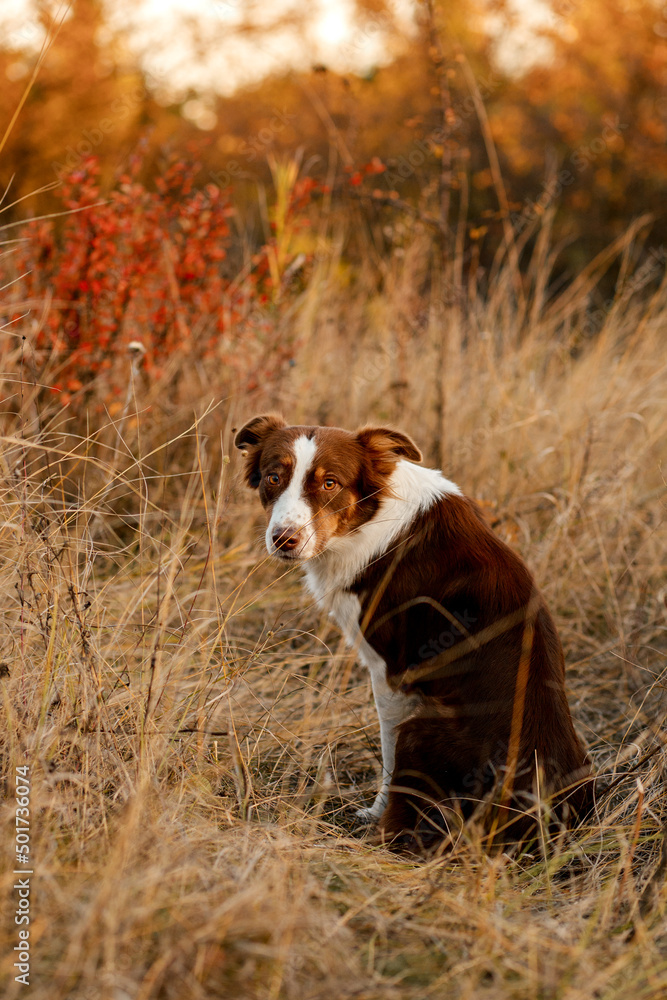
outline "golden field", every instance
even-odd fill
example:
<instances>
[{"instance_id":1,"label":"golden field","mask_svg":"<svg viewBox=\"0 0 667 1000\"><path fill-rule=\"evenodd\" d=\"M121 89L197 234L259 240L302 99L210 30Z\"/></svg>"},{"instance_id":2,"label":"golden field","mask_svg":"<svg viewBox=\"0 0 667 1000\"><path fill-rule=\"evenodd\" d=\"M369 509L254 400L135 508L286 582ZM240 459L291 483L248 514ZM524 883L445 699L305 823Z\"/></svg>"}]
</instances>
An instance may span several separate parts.
<instances>
[{"instance_id":1,"label":"golden field","mask_svg":"<svg viewBox=\"0 0 667 1000\"><path fill-rule=\"evenodd\" d=\"M353 276L335 250L319 260L279 321L294 344L293 361L269 387L220 393L222 372L175 351L178 393L121 357L127 390L115 412L93 426L64 424L61 412L44 405L19 337L4 341L2 485L2 758L6 784L0 932L3 996L52 1000L184 1000L211 997L257 1000L484 998L491 1000L657 1000L667 994L665 579L665 494L667 282L649 294L624 294L622 281L592 336L584 320L599 269L594 264L558 294L547 296L550 251L539 240L519 295L511 263L503 264L483 294L469 286L458 302L449 293L457 271L442 273L432 262L429 233L417 225L400 250L384 259L381 290L361 266ZM420 861L372 845L351 821L352 810L375 794L380 740L368 678L300 589L298 570L286 573L266 560L260 504L240 483L231 427L265 409L280 409L290 421L354 426L373 421L397 425L414 437L427 458L484 505L497 531L522 553L548 598L565 646L572 716L599 770L611 784L594 821L532 856L486 855L473 828L465 829L445 854ZM31 861L31 987L14 982L14 773L30 766Z\"/></svg>"}]
</instances>

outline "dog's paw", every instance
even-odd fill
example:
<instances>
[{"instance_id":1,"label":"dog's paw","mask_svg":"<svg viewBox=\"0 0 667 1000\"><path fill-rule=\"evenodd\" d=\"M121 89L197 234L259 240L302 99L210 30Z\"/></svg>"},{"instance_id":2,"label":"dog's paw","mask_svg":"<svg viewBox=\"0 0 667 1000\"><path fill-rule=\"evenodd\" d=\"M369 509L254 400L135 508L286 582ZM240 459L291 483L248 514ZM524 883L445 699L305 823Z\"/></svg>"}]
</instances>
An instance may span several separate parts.
<instances>
[{"instance_id":1,"label":"dog's paw","mask_svg":"<svg viewBox=\"0 0 667 1000\"><path fill-rule=\"evenodd\" d=\"M366 807L355 810L355 816L357 823L365 825L373 825L378 822L382 814L382 810L375 810L374 807Z\"/></svg>"}]
</instances>

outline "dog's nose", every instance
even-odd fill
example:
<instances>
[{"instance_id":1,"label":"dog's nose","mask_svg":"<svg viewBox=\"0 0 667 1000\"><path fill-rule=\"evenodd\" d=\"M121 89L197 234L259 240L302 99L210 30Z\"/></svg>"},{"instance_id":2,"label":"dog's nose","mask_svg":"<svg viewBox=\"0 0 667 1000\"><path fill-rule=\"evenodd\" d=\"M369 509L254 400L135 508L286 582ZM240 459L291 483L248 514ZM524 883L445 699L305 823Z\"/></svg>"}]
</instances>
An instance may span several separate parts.
<instances>
[{"instance_id":1,"label":"dog's nose","mask_svg":"<svg viewBox=\"0 0 667 1000\"><path fill-rule=\"evenodd\" d=\"M290 526L273 530L272 539L275 548L287 551L292 551L300 544L301 540L299 529Z\"/></svg>"}]
</instances>

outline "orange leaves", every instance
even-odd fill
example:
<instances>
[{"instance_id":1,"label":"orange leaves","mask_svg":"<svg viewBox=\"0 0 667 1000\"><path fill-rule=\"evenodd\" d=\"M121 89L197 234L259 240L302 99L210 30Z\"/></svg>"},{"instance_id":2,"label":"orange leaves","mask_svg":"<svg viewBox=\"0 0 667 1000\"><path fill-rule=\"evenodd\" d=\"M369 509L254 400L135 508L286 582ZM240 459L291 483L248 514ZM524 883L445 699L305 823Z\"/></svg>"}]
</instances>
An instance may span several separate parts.
<instances>
[{"instance_id":1,"label":"orange leaves","mask_svg":"<svg viewBox=\"0 0 667 1000\"><path fill-rule=\"evenodd\" d=\"M48 304L45 320L38 328L33 346L36 360L47 371L55 365L59 381L50 387L62 405L76 410L91 405L99 376L104 374L105 395L123 394L127 378L127 344L140 334L148 349L143 364L152 377L158 377L172 354L196 355L198 361L224 357L226 370L238 385L271 380L272 366L282 364L292 347L286 343L269 343L273 331L271 281L268 265L269 244L254 256L254 267L241 287L234 287L221 267L233 243L229 220L234 211L225 194L216 185L196 186L199 165L172 158L151 188L138 180L142 158L136 156L106 199L99 199L97 162L90 156L64 179L61 192L64 204L74 211L63 219L26 223L14 261L21 277L21 296ZM295 182L288 209L297 228L308 223L303 213L319 183L306 175ZM263 359L260 377L250 371L259 358Z\"/></svg>"},{"instance_id":2,"label":"orange leaves","mask_svg":"<svg viewBox=\"0 0 667 1000\"><path fill-rule=\"evenodd\" d=\"M363 168L368 175L382 173L386 171L386 165L375 155L370 162L366 164Z\"/></svg>"},{"instance_id":3,"label":"orange leaves","mask_svg":"<svg viewBox=\"0 0 667 1000\"><path fill-rule=\"evenodd\" d=\"M478 171L474 174L472 179L474 187L478 190L483 190L492 186L494 182L492 172L489 168L485 168L485 169Z\"/></svg>"},{"instance_id":4,"label":"orange leaves","mask_svg":"<svg viewBox=\"0 0 667 1000\"><path fill-rule=\"evenodd\" d=\"M348 179L349 184L353 186L357 186L361 185L365 177L380 174L386 171L386 166L376 155L369 162L356 169L350 166L345 168L346 172L350 175Z\"/></svg>"}]
</instances>

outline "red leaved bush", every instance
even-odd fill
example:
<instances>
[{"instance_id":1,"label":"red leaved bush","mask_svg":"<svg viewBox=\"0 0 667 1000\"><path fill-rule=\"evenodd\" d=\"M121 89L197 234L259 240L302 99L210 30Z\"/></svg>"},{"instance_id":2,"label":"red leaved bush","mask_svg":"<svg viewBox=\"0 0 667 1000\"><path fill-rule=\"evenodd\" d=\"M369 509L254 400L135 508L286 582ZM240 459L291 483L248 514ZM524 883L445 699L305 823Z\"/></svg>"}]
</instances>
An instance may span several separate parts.
<instances>
[{"instance_id":1,"label":"red leaved bush","mask_svg":"<svg viewBox=\"0 0 667 1000\"><path fill-rule=\"evenodd\" d=\"M220 388L250 389L274 377L292 355L293 346L278 330L280 310L266 259L270 244L260 250L240 277L227 274L224 263L231 245L230 217L235 213L227 193L213 184L194 186L200 165L172 159L150 191L139 178L143 159L137 153L111 193L101 198L98 182L99 169L95 157L88 158L66 178L58 193L68 214L62 218L30 221L21 231L22 241L14 258L16 273L23 276L16 288L15 309L5 315L15 321L25 314L26 299L33 316L41 313L32 345L40 376L46 373L62 404L90 404L95 383L102 374L112 393L123 387L114 384L114 356L126 353L129 342L140 340L146 349L145 362L149 376L159 378L174 355L192 355L211 369ZM304 210L315 184L308 178L297 187L291 211Z\"/></svg>"}]
</instances>

